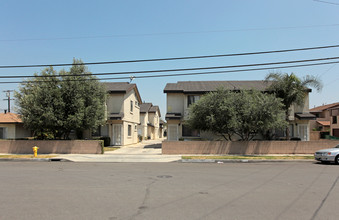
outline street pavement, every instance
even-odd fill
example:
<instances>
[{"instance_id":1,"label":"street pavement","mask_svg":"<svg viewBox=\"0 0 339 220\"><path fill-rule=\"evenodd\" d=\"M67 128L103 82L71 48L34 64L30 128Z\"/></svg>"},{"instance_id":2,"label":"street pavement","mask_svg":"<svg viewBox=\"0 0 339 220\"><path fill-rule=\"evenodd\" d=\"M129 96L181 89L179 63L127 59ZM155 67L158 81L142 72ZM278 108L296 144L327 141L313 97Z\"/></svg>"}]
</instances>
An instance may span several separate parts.
<instances>
[{"instance_id":1,"label":"street pavement","mask_svg":"<svg viewBox=\"0 0 339 220\"><path fill-rule=\"evenodd\" d=\"M161 155L161 144L162 140L147 140L145 141L131 145L123 146L119 149L114 151L108 151L103 154L70 154L60 155L56 158L58 158L74 162L173 162L181 160L181 155Z\"/></svg>"},{"instance_id":2,"label":"street pavement","mask_svg":"<svg viewBox=\"0 0 339 220\"><path fill-rule=\"evenodd\" d=\"M243 219L260 220L264 219L289 220L303 220L338 219L337 209L339 197L339 166L314 162L294 163L229 163L225 164L209 163L98 163L36 162L2 162L0 164L0 219L23 219L27 220L40 219L76 219L134 220L145 219L149 220L174 219L184 220L189 219Z\"/></svg>"}]
</instances>

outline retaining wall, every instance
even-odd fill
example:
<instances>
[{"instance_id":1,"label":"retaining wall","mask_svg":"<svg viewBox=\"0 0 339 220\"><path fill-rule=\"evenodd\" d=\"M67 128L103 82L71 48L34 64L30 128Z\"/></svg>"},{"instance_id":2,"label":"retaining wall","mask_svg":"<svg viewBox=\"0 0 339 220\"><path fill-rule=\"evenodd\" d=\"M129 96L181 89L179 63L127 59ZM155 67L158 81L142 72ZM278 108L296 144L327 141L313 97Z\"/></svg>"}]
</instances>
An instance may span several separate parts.
<instances>
[{"instance_id":1,"label":"retaining wall","mask_svg":"<svg viewBox=\"0 0 339 220\"><path fill-rule=\"evenodd\" d=\"M0 153L17 154L33 154L32 147L36 146L39 147L38 154L102 154L102 148L101 141L91 140L0 140Z\"/></svg>"},{"instance_id":2,"label":"retaining wall","mask_svg":"<svg viewBox=\"0 0 339 220\"><path fill-rule=\"evenodd\" d=\"M339 141L331 140L322 140L320 141L251 141L247 142L243 141L232 142L226 141L166 141L162 142L162 154L237 154L241 155L270 154L312 154L316 151L322 149L331 148L339 144Z\"/></svg>"}]
</instances>

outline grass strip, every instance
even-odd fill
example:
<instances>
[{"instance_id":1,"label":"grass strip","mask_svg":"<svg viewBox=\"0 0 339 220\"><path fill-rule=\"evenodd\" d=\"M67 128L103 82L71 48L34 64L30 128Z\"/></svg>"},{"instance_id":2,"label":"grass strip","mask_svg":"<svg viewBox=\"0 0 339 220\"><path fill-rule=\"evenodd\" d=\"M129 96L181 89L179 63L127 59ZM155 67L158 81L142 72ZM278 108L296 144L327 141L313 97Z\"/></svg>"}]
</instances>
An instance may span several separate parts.
<instances>
[{"instance_id":1,"label":"grass strip","mask_svg":"<svg viewBox=\"0 0 339 220\"><path fill-rule=\"evenodd\" d=\"M202 160L206 159L225 160L231 159L236 160L301 160L305 159L306 160L310 159L314 159L314 156L309 155L303 156L261 156L263 155L256 156L250 155L252 156L245 156L229 155L226 155L222 156L182 156L182 159L197 159Z\"/></svg>"},{"instance_id":2,"label":"grass strip","mask_svg":"<svg viewBox=\"0 0 339 220\"><path fill-rule=\"evenodd\" d=\"M39 155L36 157L35 157L32 155L0 155L0 158L13 159L24 159L39 158L52 158L58 156L56 155Z\"/></svg>"}]
</instances>

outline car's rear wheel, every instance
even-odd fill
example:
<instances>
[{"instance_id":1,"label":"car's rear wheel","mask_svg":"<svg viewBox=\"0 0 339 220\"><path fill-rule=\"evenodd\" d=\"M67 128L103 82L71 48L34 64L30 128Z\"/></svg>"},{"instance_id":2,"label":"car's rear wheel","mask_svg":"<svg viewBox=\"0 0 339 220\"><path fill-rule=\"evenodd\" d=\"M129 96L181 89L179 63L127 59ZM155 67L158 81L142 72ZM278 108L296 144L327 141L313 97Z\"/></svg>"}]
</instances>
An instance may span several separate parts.
<instances>
[{"instance_id":1,"label":"car's rear wheel","mask_svg":"<svg viewBox=\"0 0 339 220\"><path fill-rule=\"evenodd\" d=\"M339 164L339 156L338 154L335 158L335 164Z\"/></svg>"}]
</instances>

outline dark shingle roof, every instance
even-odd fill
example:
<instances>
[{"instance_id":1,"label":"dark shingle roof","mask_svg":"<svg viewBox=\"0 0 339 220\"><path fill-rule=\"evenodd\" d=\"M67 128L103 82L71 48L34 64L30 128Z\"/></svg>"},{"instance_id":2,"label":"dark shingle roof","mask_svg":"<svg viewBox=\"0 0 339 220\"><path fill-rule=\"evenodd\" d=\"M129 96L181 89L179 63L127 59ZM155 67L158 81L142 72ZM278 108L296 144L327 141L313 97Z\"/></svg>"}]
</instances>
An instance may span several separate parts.
<instances>
[{"instance_id":1,"label":"dark shingle roof","mask_svg":"<svg viewBox=\"0 0 339 220\"><path fill-rule=\"evenodd\" d=\"M135 85L136 87L136 84L130 84L127 82L111 82L109 83L104 83L106 90L106 91L111 92L122 92L127 93L125 92L129 91L134 88Z\"/></svg>"},{"instance_id":2,"label":"dark shingle roof","mask_svg":"<svg viewBox=\"0 0 339 220\"><path fill-rule=\"evenodd\" d=\"M168 83L165 88L164 91L166 93L180 92L187 93L203 93L217 90L219 88L223 88L227 90L249 90L254 89L262 91L265 91L271 84L271 82L259 81L180 81L176 83Z\"/></svg>"},{"instance_id":3,"label":"dark shingle roof","mask_svg":"<svg viewBox=\"0 0 339 220\"><path fill-rule=\"evenodd\" d=\"M136 84L131 84L127 82L111 82L107 83L103 83L105 87L107 92L110 93L126 93L132 90L133 89L135 89L135 92L137 96L139 102L142 102L141 97L137 88Z\"/></svg>"},{"instance_id":4,"label":"dark shingle roof","mask_svg":"<svg viewBox=\"0 0 339 220\"><path fill-rule=\"evenodd\" d=\"M150 108L152 107L152 103L144 103L140 104L140 113L144 113L149 112Z\"/></svg>"},{"instance_id":5,"label":"dark shingle roof","mask_svg":"<svg viewBox=\"0 0 339 220\"><path fill-rule=\"evenodd\" d=\"M151 113L155 113L157 110L159 113L159 117L161 117L160 110L158 106L152 106L149 111Z\"/></svg>"}]
</instances>

